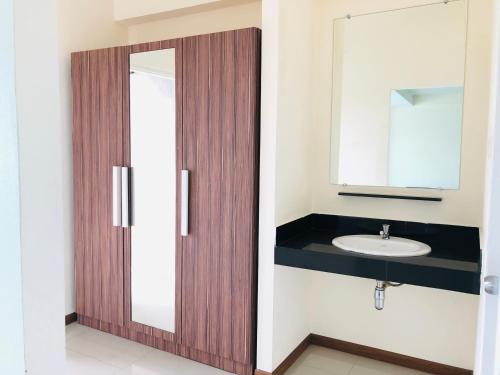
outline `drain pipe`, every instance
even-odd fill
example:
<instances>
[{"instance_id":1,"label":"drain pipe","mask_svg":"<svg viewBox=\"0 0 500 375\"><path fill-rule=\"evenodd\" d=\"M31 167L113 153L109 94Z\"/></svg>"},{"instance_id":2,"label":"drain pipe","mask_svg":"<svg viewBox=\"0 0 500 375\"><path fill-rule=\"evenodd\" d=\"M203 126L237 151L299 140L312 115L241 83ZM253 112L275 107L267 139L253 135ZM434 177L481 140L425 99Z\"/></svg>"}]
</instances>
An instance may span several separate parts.
<instances>
[{"instance_id":1,"label":"drain pipe","mask_svg":"<svg viewBox=\"0 0 500 375\"><path fill-rule=\"evenodd\" d=\"M385 295L385 291L386 285L384 281L381 281L377 280L376 283L374 299L375 297L375 308L378 310L382 310L384 307Z\"/></svg>"},{"instance_id":2,"label":"drain pipe","mask_svg":"<svg viewBox=\"0 0 500 375\"><path fill-rule=\"evenodd\" d=\"M396 287L403 285L404 284L384 281L376 280L376 284L374 296L375 308L380 311L384 309L385 299L385 292L386 288L391 286Z\"/></svg>"}]
</instances>

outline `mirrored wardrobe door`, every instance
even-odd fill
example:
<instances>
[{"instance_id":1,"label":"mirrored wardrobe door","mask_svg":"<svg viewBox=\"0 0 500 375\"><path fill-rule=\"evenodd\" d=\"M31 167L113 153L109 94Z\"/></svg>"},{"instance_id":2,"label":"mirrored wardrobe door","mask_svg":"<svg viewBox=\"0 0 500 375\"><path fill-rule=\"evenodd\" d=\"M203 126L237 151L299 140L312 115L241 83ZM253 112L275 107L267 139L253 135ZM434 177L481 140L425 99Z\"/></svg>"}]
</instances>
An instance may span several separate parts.
<instances>
[{"instance_id":1,"label":"mirrored wardrobe door","mask_svg":"<svg viewBox=\"0 0 500 375\"><path fill-rule=\"evenodd\" d=\"M181 149L178 143L180 128L176 113L177 93L176 70L176 48L168 48L130 54L129 100L130 104L129 151L129 168L122 173L122 179L129 179L123 183L129 187L128 216L130 220L123 225L129 225L128 237L130 268L130 321L172 333L176 332L176 280L177 248L180 243L178 225L178 180L181 163ZM127 202L121 207L126 217Z\"/></svg>"}]
</instances>

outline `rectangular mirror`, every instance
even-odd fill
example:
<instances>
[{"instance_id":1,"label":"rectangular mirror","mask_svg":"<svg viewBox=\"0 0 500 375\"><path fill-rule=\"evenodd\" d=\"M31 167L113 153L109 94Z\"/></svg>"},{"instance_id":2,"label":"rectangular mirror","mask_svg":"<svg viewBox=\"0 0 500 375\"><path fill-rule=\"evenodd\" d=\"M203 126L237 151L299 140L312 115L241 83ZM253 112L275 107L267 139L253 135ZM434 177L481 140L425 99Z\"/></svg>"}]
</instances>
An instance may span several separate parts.
<instances>
[{"instance_id":1,"label":"rectangular mirror","mask_svg":"<svg viewBox=\"0 0 500 375\"><path fill-rule=\"evenodd\" d=\"M334 20L331 156L330 180L334 184L368 186L379 186L447 189L458 189L460 181L461 146L466 44L467 6L466 0L458 0L442 3Z\"/></svg>"},{"instance_id":2,"label":"rectangular mirror","mask_svg":"<svg viewBox=\"0 0 500 375\"><path fill-rule=\"evenodd\" d=\"M130 54L130 145L131 149L133 222L131 228L131 291L132 321L171 332L175 331L175 275L176 253L176 122L175 73L175 48Z\"/></svg>"}]
</instances>

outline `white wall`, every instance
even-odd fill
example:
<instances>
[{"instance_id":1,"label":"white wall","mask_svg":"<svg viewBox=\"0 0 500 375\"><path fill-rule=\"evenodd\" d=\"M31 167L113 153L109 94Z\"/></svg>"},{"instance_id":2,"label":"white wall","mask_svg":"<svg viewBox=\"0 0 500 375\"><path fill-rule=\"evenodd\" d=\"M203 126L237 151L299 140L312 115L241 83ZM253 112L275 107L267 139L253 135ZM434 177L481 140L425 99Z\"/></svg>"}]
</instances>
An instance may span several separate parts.
<instances>
[{"instance_id":1,"label":"white wall","mask_svg":"<svg viewBox=\"0 0 500 375\"><path fill-rule=\"evenodd\" d=\"M163 0L143 0L139 1L135 0L114 0L114 20L119 21L141 17L154 15L176 11L192 7L196 7L221 2L221 0L171 0L167 1Z\"/></svg>"},{"instance_id":2,"label":"white wall","mask_svg":"<svg viewBox=\"0 0 500 375\"><path fill-rule=\"evenodd\" d=\"M172 18L176 18L180 16L205 12L211 10L216 11L224 8L238 6L243 4L261 0L167 0L143 0L139 1L135 0L114 0L114 20L129 25L150 22L154 20Z\"/></svg>"},{"instance_id":3,"label":"white wall","mask_svg":"<svg viewBox=\"0 0 500 375\"><path fill-rule=\"evenodd\" d=\"M497 228L499 208L498 199L499 195L498 184L500 180L498 174L500 170L498 166L500 153L500 105L500 0L494 0L494 8L492 14L494 14L492 68L489 128L488 136L484 210L484 241L482 261L482 275L497 275L500 271L500 257L498 251L499 233ZM498 296L483 293L480 298L479 316L476 352L475 374L500 373L500 323L499 316L500 308Z\"/></svg>"},{"instance_id":4,"label":"white wall","mask_svg":"<svg viewBox=\"0 0 500 375\"><path fill-rule=\"evenodd\" d=\"M309 213L311 208L311 180L313 172L311 159L313 130L312 124L313 68L313 13L309 0L295 0L293 1L280 1L279 31L278 114L276 155L276 223L280 225Z\"/></svg>"},{"instance_id":5,"label":"white wall","mask_svg":"<svg viewBox=\"0 0 500 375\"><path fill-rule=\"evenodd\" d=\"M132 44L149 41L161 40L209 33L251 27L260 27L261 23L261 1L252 1L237 5L199 12L187 14L181 16L137 24L132 25L128 27L129 37L128 42Z\"/></svg>"},{"instance_id":6,"label":"white wall","mask_svg":"<svg viewBox=\"0 0 500 375\"><path fill-rule=\"evenodd\" d=\"M312 140L281 136L283 124L279 121L284 111L297 112L298 97L303 93L299 91L283 91L286 86L280 83L278 94L280 98L277 126L278 131L276 165L276 217L277 225L295 218L294 214L313 212L332 214L478 226L482 226L485 151L488 111L492 0L470 2L469 16L461 174L462 178L460 190L439 192L444 199L441 203L378 200L340 197L336 194L344 188L329 184L331 82L326 77L331 77L332 19L350 14L360 14L434 2L418 0L388 0L373 2L358 0L316 0L310 3L316 13L314 24L314 72L312 94L312 121L288 125L297 134L315 134ZM287 320L288 327L307 326L316 333L447 364L473 369L476 319L478 300L477 296L410 286L389 290L386 308L381 312L375 312L373 306L374 281L310 271L308 297L302 300L303 290L295 294L284 285L294 277L276 277L280 271L275 267L275 292L286 290L288 299L275 296L273 307L259 305L259 311L266 309L274 312L275 325L273 368L283 359L284 347L294 347L300 342L296 339L282 335L284 343L279 340L277 311L285 311L284 304L291 300L311 303L307 324L300 315L294 322ZM302 161L308 159L311 163L311 206L293 211L300 196L300 188L292 184L279 185L279 181L293 181L294 175L302 171L301 167L280 169L289 160L296 160L295 151L301 152L308 142L312 142L311 156L303 155ZM391 188L352 188L351 191L421 195L436 195L433 191ZM303 26L302 32L308 33L309 22L297 18L295 23L289 22L289 29L280 28L279 41ZM286 67L280 66L279 78L283 77L281 70L295 71L297 77L304 73L300 58L287 60ZM300 0L289 1L286 9L280 8L279 18L301 4ZM272 250L269 241L261 244L260 254ZM297 44L286 47L303 53L305 46ZM275 1L263 0L264 9ZM270 36L264 28L264 41ZM280 56L286 45L279 45ZM303 106L309 106L311 101L304 101ZM299 276L306 282L309 276Z\"/></svg>"},{"instance_id":7,"label":"white wall","mask_svg":"<svg viewBox=\"0 0 500 375\"><path fill-rule=\"evenodd\" d=\"M23 314L26 369L32 374L63 373L64 353L64 315L75 311L74 300L72 193L71 113L70 52L82 49L102 47L126 41L126 29L121 28L121 39L117 41L117 27L112 24L112 4L101 1L50 0L42 3L25 0L16 0L14 7L15 23L15 80L17 99L17 119L19 138L20 195L22 260ZM10 128L10 135L2 133L2 141L11 141L10 158L15 150L15 128ZM13 26L7 19L2 23L2 37L9 37L8 28ZM15 348L14 342L21 344L14 333L6 336L11 342L11 349ZM2 16L9 16L8 1L2 1ZM1 65L4 73L13 68L6 59ZM12 205L9 224L16 226L15 212ZM14 319L6 319L12 330L20 328ZM11 261L15 262L15 242L11 242ZM13 227L9 232L9 236L17 236ZM13 47L6 42L4 53ZM13 185L16 180L13 175L8 181ZM13 309L17 308L14 300L9 306ZM15 195L9 204L16 205ZM1 234L2 240L13 239ZM13 273L16 268L12 262L10 269ZM15 286L14 275L9 284ZM12 122L1 123L6 126L12 126ZM2 85L2 89L10 89L8 85ZM8 184L2 184L2 188L9 188Z\"/></svg>"},{"instance_id":8,"label":"white wall","mask_svg":"<svg viewBox=\"0 0 500 375\"><path fill-rule=\"evenodd\" d=\"M276 164L276 203L275 223L279 225L310 213L312 189L311 185L312 173L310 156L312 148L312 92L313 50L313 10L310 5L310 0L279 0L279 18L273 22L278 22L279 31L278 54L279 67L277 77L278 82ZM272 369L276 368L283 360L310 332L307 305L304 301L308 297L310 275L308 271L285 267L275 266L274 271L273 345L272 360ZM274 244L259 251L273 252ZM269 161L262 158L261 165ZM267 29L262 31L266 38Z\"/></svg>"},{"instance_id":9,"label":"white wall","mask_svg":"<svg viewBox=\"0 0 500 375\"><path fill-rule=\"evenodd\" d=\"M257 368L270 373L273 369L273 331L274 265L275 224L276 170L276 128L278 109L279 38L279 0L262 0L262 56L261 79L261 127L259 191L258 272L257 321Z\"/></svg>"},{"instance_id":10,"label":"white wall","mask_svg":"<svg viewBox=\"0 0 500 375\"><path fill-rule=\"evenodd\" d=\"M65 314L75 313L74 255L73 234L73 193L72 158L72 102L70 54L77 51L109 47L126 44L127 40L127 29L115 23L113 19L113 0L58 0L59 16L58 22L59 28L58 33L59 43L58 62L60 78L61 106L60 117L62 125L62 148L59 163L62 172L63 184L62 196L63 206L63 214L65 269L66 303Z\"/></svg>"},{"instance_id":11,"label":"white wall","mask_svg":"<svg viewBox=\"0 0 500 375\"><path fill-rule=\"evenodd\" d=\"M309 315L310 307L310 298L312 274L309 270L279 266L274 266L273 319L272 336L273 351L270 354L272 354L272 371L296 348L299 343L311 333L311 320ZM271 372L271 368L269 368L263 371ZM257 368L261 369L260 364L259 362Z\"/></svg>"},{"instance_id":12,"label":"white wall","mask_svg":"<svg viewBox=\"0 0 500 375\"><path fill-rule=\"evenodd\" d=\"M14 7L15 20L16 78L17 116L19 142L20 188L23 305L25 353L26 369L30 375L63 374L64 356L64 235L62 194L63 190L62 159L61 147L63 143L60 116L59 64L58 55L58 12L56 0L37 2L26 0L16 0Z\"/></svg>"},{"instance_id":13,"label":"white wall","mask_svg":"<svg viewBox=\"0 0 500 375\"><path fill-rule=\"evenodd\" d=\"M20 221L19 170L17 120L16 115L15 80L14 10L14 0L0 0L0 83L0 127L0 213L0 278L0 299L3 303L0 312L0 363L0 373L5 374L19 375L24 374L25 367L24 362L23 315L22 306L21 248Z\"/></svg>"}]
</instances>

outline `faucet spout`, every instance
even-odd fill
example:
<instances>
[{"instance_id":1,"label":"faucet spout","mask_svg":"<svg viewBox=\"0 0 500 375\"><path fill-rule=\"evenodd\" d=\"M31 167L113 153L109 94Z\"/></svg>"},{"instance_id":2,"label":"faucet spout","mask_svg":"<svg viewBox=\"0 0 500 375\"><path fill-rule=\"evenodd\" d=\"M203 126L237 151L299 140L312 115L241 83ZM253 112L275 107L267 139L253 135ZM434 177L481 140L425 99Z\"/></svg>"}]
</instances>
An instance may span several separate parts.
<instances>
[{"instance_id":1,"label":"faucet spout","mask_svg":"<svg viewBox=\"0 0 500 375\"><path fill-rule=\"evenodd\" d=\"M390 239L390 235L389 233L390 229L390 225L388 224L383 224L382 227L382 231L380 231L380 235L384 240L388 240Z\"/></svg>"}]
</instances>

